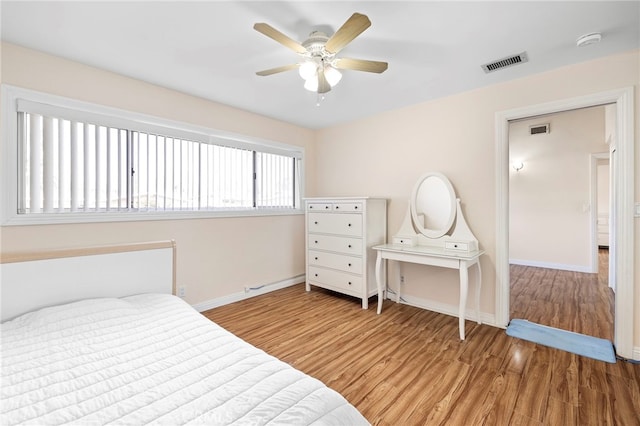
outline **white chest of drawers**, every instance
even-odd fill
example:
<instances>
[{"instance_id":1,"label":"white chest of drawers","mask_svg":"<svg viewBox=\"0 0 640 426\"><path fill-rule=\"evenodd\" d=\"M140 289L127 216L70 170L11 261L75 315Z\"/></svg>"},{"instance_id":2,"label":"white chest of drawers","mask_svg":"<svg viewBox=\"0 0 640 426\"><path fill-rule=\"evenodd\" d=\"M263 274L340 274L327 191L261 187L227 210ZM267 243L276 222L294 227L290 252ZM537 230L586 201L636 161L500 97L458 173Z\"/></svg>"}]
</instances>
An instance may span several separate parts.
<instances>
[{"instance_id":1,"label":"white chest of drawers","mask_svg":"<svg viewBox=\"0 0 640 426\"><path fill-rule=\"evenodd\" d=\"M368 298L377 293L375 277L375 253L371 247L386 243L386 199L363 197L350 197L348 198L305 198L306 234L306 290L310 291L312 285L360 298L364 309L368 309Z\"/></svg>"}]
</instances>

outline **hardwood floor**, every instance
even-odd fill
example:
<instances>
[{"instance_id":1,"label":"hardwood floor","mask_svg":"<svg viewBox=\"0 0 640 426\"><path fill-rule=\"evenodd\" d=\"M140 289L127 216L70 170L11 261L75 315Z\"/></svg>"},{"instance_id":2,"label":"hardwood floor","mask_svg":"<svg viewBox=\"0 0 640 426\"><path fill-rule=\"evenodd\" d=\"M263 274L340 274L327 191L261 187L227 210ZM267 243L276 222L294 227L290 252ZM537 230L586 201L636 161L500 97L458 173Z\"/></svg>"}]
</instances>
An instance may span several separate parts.
<instances>
[{"instance_id":1,"label":"hardwood floor","mask_svg":"<svg viewBox=\"0 0 640 426\"><path fill-rule=\"evenodd\" d=\"M382 315L376 315L374 302L368 310L362 310L358 300L315 288L308 294L301 284L204 312L206 316L254 345L319 379L345 396L374 425L640 425L640 366L621 361L609 364L509 337L502 329L467 321L467 339L463 342L458 340L457 318L386 301ZM561 292L558 281L553 281L549 286L553 307L540 308L553 318L562 316L554 304ZM579 324L587 324L588 308L574 307L566 317L580 316Z\"/></svg>"},{"instance_id":2,"label":"hardwood floor","mask_svg":"<svg viewBox=\"0 0 640 426\"><path fill-rule=\"evenodd\" d=\"M520 318L546 325L592 336L613 340L614 327L614 294L608 286L608 249L599 249L599 274L584 273L515 265L510 266L511 287L510 292L511 318Z\"/></svg>"}]
</instances>

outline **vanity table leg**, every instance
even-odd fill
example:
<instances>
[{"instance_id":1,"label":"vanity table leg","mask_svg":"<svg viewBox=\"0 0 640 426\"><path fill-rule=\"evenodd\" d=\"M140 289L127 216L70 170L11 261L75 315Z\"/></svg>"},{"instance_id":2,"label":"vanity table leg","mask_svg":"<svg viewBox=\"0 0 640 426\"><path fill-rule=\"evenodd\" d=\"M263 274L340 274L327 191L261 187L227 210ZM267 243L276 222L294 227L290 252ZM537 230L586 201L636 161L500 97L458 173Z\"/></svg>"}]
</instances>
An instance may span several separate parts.
<instances>
[{"instance_id":1,"label":"vanity table leg","mask_svg":"<svg viewBox=\"0 0 640 426\"><path fill-rule=\"evenodd\" d=\"M398 285L396 295L396 303L400 303L401 297L402 279L403 273L402 266L402 262L396 262L397 280Z\"/></svg>"},{"instance_id":2,"label":"vanity table leg","mask_svg":"<svg viewBox=\"0 0 640 426\"><path fill-rule=\"evenodd\" d=\"M376 279L378 298L377 314L381 314L384 292L382 282L382 274L383 262L382 255L380 251L378 251L376 261L375 275Z\"/></svg>"},{"instance_id":3,"label":"vanity table leg","mask_svg":"<svg viewBox=\"0 0 640 426\"><path fill-rule=\"evenodd\" d=\"M463 261L459 264L460 286L460 294L459 317L459 331L461 340L465 340L465 311L467 299L468 291L468 267L467 263Z\"/></svg>"},{"instance_id":4,"label":"vanity table leg","mask_svg":"<svg viewBox=\"0 0 640 426\"><path fill-rule=\"evenodd\" d=\"M481 289L482 275L481 271L480 260L478 259L476 263L477 267L476 296L476 311L477 323L481 325L480 308L480 297Z\"/></svg>"}]
</instances>

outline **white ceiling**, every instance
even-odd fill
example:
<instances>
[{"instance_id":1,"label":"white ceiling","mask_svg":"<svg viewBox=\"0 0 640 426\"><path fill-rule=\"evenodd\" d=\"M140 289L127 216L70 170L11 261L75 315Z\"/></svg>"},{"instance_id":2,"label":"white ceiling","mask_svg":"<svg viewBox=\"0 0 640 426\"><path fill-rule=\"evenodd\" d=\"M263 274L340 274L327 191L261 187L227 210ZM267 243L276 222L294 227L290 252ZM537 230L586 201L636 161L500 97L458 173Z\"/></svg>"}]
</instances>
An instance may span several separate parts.
<instances>
[{"instance_id":1,"label":"white ceiling","mask_svg":"<svg viewBox=\"0 0 640 426\"><path fill-rule=\"evenodd\" d=\"M143 1L139 2L51 1L1 1L1 39L32 48L308 128L318 129L433 99L599 57L638 48L640 44L640 2L589 1L549 2L364 1L340 2L318 1L201 1L191 2ZM389 68L383 75L345 70L342 80L318 107L315 94L303 89L303 81L295 70L266 77L255 76L256 71L297 62L297 54L252 29L255 22L266 22L295 40L303 41L314 28L332 35L353 12L365 13L373 24L337 56L389 62ZM485 75L480 65L523 51L527 52L530 62ZM577 48L576 39L582 34L601 31L603 38L600 44Z\"/></svg>"}]
</instances>

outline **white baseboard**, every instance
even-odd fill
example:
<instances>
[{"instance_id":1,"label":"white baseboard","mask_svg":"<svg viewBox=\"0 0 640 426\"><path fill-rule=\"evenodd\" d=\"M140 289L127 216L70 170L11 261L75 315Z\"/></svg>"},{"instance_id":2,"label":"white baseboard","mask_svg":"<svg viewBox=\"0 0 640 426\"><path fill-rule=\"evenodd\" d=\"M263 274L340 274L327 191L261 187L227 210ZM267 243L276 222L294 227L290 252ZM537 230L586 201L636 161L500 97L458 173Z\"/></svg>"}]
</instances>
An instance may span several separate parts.
<instances>
[{"instance_id":1,"label":"white baseboard","mask_svg":"<svg viewBox=\"0 0 640 426\"><path fill-rule=\"evenodd\" d=\"M209 300L192 305L193 308L200 312L215 308L270 292L304 282L306 278L305 273L297 276L287 279L272 283L257 285L253 287L245 287L245 291L235 293L218 298Z\"/></svg>"},{"instance_id":2,"label":"white baseboard","mask_svg":"<svg viewBox=\"0 0 640 426\"><path fill-rule=\"evenodd\" d=\"M509 264L537 267L550 269L563 270L575 272L590 273L595 273L589 266L579 265L562 264L545 262L525 260L519 259L513 259L509 258Z\"/></svg>"},{"instance_id":3,"label":"white baseboard","mask_svg":"<svg viewBox=\"0 0 640 426\"><path fill-rule=\"evenodd\" d=\"M632 353L633 361L640 362L640 347L636 346L635 348L634 346Z\"/></svg>"},{"instance_id":4,"label":"white baseboard","mask_svg":"<svg viewBox=\"0 0 640 426\"><path fill-rule=\"evenodd\" d=\"M452 305L412 296L404 294L406 295L401 295L401 303L420 308L456 317L458 317L458 305ZM496 324L495 315L480 311L480 319L483 325L484 324L500 328L505 328ZM465 312L465 319L478 322L477 321L475 309L467 309ZM387 292L387 299L395 301L395 295L391 295Z\"/></svg>"}]
</instances>

